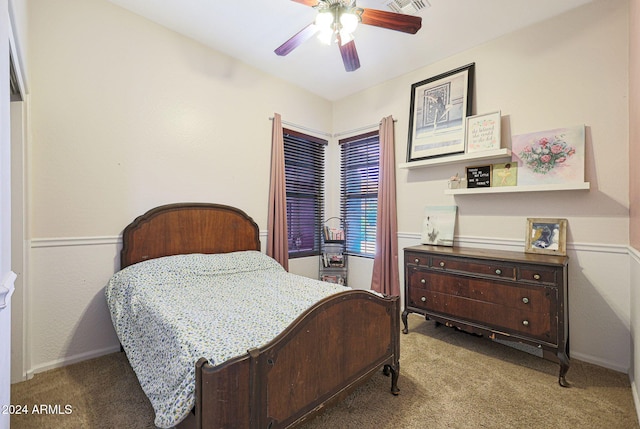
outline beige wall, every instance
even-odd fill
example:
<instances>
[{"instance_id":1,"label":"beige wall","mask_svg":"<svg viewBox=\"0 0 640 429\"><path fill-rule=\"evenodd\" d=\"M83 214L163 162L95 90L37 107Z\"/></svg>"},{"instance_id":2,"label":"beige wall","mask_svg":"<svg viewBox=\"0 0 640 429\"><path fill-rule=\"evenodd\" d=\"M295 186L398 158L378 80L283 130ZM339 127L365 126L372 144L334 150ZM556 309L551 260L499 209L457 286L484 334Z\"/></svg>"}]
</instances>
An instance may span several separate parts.
<instances>
[{"instance_id":1,"label":"beige wall","mask_svg":"<svg viewBox=\"0 0 640 429\"><path fill-rule=\"evenodd\" d=\"M35 0L30 17L33 139L33 207L32 232L34 237L116 236L133 217L156 205L179 201L213 201L235 205L250 213L261 227L265 228L269 165L271 116L278 111L288 121L305 124L314 129L331 131L330 103L269 76L143 19L106 1Z\"/></svg>"},{"instance_id":2,"label":"beige wall","mask_svg":"<svg viewBox=\"0 0 640 429\"><path fill-rule=\"evenodd\" d=\"M482 45L334 103L334 130L338 132L373 123L390 114L396 118L396 156L398 164L406 161L409 106L411 84L473 62L476 67L474 113L485 113L501 110L503 117L503 137L507 143L510 135L583 124L587 126L586 165L586 180L591 183L590 191L573 191L449 196L443 193L448 177L456 173L464 174L465 163L452 165L397 170L398 215L401 247L418 243L424 205L455 204L459 207L455 234L458 244L523 249L526 217L560 217L568 219L568 236L570 263L570 305L571 351L574 357L626 371L630 364L630 329L628 244L629 236L629 167L624 157L629 151L628 54L629 46L628 1L595 1L594 3ZM351 267L367 264L352 257Z\"/></svg>"},{"instance_id":3,"label":"beige wall","mask_svg":"<svg viewBox=\"0 0 640 429\"><path fill-rule=\"evenodd\" d=\"M398 206L400 231L416 231L421 223L424 204L459 204L460 220L456 234L498 238L521 239L524 235L524 217L567 217L569 221L569 241L624 244L628 243L628 165L622 161L628 150L628 22L626 2L598 2L488 43L335 103L334 127L337 131L374 122L391 113L396 119L396 156L399 162L405 162L411 84L452 69L474 62L476 66L474 112L482 114L501 109L504 119L504 138L523 133L583 124L587 126L586 180L591 182L591 191L468 196L454 198L443 194L447 178L457 172L464 174L465 164L409 170L398 169Z\"/></svg>"},{"instance_id":4,"label":"beige wall","mask_svg":"<svg viewBox=\"0 0 640 429\"><path fill-rule=\"evenodd\" d=\"M271 121L274 111L282 114L283 120L304 125L312 129L331 131L331 106L328 101L258 71L122 9L105 0L31 0L29 20L31 104L30 227L31 343L31 372L85 358L118 348L103 298L103 287L118 265L118 235L133 218L158 205L183 201L207 201L238 206L253 217L262 230L266 230Z\"/></svg>"}]
</instances>

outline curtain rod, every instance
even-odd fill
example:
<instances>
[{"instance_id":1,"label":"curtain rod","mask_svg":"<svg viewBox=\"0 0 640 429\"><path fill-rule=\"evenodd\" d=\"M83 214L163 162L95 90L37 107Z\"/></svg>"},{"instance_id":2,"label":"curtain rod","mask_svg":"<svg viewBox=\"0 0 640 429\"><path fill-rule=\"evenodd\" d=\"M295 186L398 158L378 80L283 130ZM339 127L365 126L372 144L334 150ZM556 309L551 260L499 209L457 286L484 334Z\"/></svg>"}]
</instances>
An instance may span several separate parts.
<instances>
[{"instance_id":1,"label":"curtain rod","mask_svg":"<svg viewBox=\"0 0 640 429\"><path fill-rule=\"evenodd\" d=\"M297 128L301 130L313 133L319 135L327 137L332 137L332 135L331 134L326 132L313 129L293 123L286 121L281 121L282 124L285 125ZM269 120L273 121L274 117L269 117Z\"/></svg>"},{"instance_id":2,"label":"curtain rod","mask_svg":"<svg viewBox=\"0 0 640 429\"><path fill-rule=\"evenodd\" d=\"M380 127L381 121L375 124L373 124L362 127L356 129L348 130L333 134L313 129L300 125L286 121L281 121L282 124L300 129L305 131L310 132L327 137L338 137L358 132L369 130ZM274 117L269 117L269 120L273 121ZM398 121L394 118L393 121L395 123Z\"/></svg>"},{"instance_id":3,"label":"curtain rod","mask_svg":"<svg viewBox=\"0 0 640 429\"><path fill-rule=\"evenodd\" d=\"M343 131L332 135L334 137L338 137L363 131L371 130L375 128L379 128L380 124L381 126L381 121L375 124L372 124L355 129ZM398 121L395 119L393 119L393 122L395 123Z\"/></svg>"}]
</instances>

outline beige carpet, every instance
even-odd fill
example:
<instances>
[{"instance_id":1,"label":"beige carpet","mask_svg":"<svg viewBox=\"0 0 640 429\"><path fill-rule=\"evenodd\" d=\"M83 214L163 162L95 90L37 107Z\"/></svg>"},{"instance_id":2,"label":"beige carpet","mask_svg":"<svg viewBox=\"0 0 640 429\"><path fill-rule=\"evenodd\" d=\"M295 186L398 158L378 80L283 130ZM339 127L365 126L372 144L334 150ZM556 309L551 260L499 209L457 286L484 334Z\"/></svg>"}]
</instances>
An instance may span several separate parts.
<instances>
[{"instance_id":1,"label":"beige carpet","mask_svg":"<svg viewBox=\"0 0 640 429\"><path fill-rule=\"evenodd\" d=\"M574 360L567 375L571 388L562 388L557 384L558 366L552 363L500 344L433 324L416 315L409 315L409 335L401 335L401 349L400 396L394 397L389 392L390 380L379 373L343 401L305 425L304 429L418 428L422 429L457 428L513 428L640 429L627 375ZM123 354L117 353L36 375L32 380L13 385L11 402L15 404L38 405L60 405L61 411L67 403L73 407L71 414L12 416L10 428L153 428L153 412Z\"/></svg>"}]
</instances>

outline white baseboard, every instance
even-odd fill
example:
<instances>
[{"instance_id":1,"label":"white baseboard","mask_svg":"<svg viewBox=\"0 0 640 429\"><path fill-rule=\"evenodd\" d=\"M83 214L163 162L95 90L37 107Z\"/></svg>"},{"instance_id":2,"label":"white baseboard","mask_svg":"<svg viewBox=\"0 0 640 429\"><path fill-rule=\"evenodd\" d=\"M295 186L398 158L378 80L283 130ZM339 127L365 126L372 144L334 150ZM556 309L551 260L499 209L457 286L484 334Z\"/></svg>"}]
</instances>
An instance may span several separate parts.
<instances>
[{"instance_id":1,"label":"white baseboard","mask_svg":"<svg viewBox=\"0 0 640 429\"><path fill-rule=\"evenodd\" d=\"M631 387L634 401L638 419L639 423L640 421L640 399L638 391L638 387L635 382L631 379Z\"/></svg>"},{"instance_id":2,"label":"white baseboard","mask_svg":"<svg viewBox=\"0 0 640 429\"><path fill-rule=\"evenodd\" d=\"M640 373L640 367L634 366L632 371L630 371L630 378L633 397L637 414L638 420L640 423L640 396L639 387L634 380L638 378L634 375ZM640 264L640 251L632 246L629 246L629 253L631 258L636 264ZM632 365L638 365L638 357L636 357ZM640 327L636 327L638 328L633 330L637 333L640 332ZM633 341L635 342L640 341L640 338ZM632 353L632 360L633 358L633 351Z\"/></svg>"},{"instance_id":3,"label":"white baseboard","mask_svg":"<svg viewBox=\"0 0 640 429\"><path fill-rule=\"evenodd\" d=\"M94 350L63 358L40 365L31 369L26 375L26 379L31 379L35 374L83 361L99 357L108 354L120 351L120 346L118 345L98 350Z\"/></svg>"},{"instance_id":4,"label":"white baseboard","mask_svg":"<svg viewBox=\"0 0 640 429\"><path fill-rule=\"evenodd\" d=\"M612 362L597 358L590 355L580 353L571 351L571 359L576 359L588 363L595 365L626 374L630 374L630 368L626 367L623 367Z\"/></svg>"}]
</instances>

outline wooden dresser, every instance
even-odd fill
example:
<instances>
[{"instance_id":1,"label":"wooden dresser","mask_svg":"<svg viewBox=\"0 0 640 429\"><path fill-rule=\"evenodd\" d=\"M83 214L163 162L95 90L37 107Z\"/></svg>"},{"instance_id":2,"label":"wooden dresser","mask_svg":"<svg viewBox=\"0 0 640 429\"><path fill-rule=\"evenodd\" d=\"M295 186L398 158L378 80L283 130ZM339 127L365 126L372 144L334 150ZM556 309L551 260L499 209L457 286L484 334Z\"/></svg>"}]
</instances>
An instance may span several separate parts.
<instances>
[{"instance_id":1,"label":"wooden dresser","mask_svg":"<svg viewBox=\"0 0 640 429\"><path fill-rule=\"evenodd\" d=\"M567 298L568 274L568 257L518 252L456 247L441 247L421 245L404 248L405 288L405 307L402 317L404 328L403 333L408 333L407 317L408 313L418 313L440 324L485 336L491 339L527 344L536 348L543 358L560 363L559 384L564 387L568 386L565 376L569 368L569 335Z\"/></svg>"}]
</instances>

